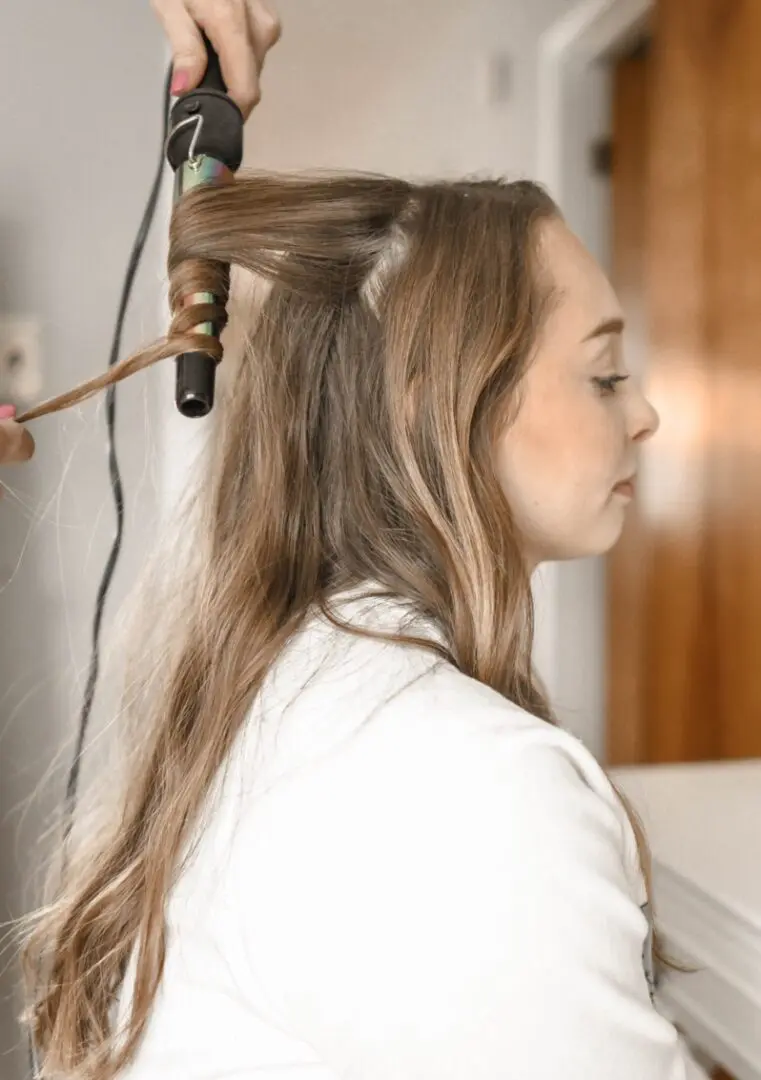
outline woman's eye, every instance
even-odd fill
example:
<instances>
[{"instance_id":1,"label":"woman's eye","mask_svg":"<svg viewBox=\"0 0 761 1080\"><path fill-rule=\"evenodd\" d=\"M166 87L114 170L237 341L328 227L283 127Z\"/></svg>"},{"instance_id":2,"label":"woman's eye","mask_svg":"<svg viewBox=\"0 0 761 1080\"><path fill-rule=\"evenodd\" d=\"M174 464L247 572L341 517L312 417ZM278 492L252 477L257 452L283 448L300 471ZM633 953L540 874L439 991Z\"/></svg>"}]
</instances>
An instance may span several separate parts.
<instances>
[{"instance_id":1,"label":"woman's eye","mask_svg":"<svg viewBox=\"0 0 761 1080\"><path fill-rule=\"evenodd\" d=\"M616 375L607 377L595 377L593 381L603 396L607 396L615 393L616 385L627 380L629 376Z\"/></svg>"}]
</instances>

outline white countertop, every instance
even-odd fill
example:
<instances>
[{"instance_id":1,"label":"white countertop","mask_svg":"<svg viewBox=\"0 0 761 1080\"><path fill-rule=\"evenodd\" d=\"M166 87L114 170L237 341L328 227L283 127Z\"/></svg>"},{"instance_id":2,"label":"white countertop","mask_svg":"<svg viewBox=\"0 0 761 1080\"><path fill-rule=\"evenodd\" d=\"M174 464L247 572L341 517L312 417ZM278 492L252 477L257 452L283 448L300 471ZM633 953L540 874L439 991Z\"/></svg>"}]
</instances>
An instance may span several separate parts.
<instances>
[{"instance_id":1,"label":"white countertop","mask_svg":"<svg viewBox=\"0 0 761 1080\"><path fill-rule=\"evenodd\" d=\"M612 779L629 798L643 821L652 853L656 921L664 935L667 948L676 951L677 957L700 968L698 974L668 974L658 996L693 1042L740 1080L761 1080L761 758L703 763L628 767L609 770Z\"/></svg>"},{"instance_id":2,"label":"white countertop","mask_svg":"<svg viewBox=\"0 0 761 1080\"><path fill-rule=\"evenodd\" d=\"M613 778L631 799L644 824L655 861L664 865L690 882L761 932L761 758L718 762L628 767L610 771Z\"/></svg>"}]
</instances>

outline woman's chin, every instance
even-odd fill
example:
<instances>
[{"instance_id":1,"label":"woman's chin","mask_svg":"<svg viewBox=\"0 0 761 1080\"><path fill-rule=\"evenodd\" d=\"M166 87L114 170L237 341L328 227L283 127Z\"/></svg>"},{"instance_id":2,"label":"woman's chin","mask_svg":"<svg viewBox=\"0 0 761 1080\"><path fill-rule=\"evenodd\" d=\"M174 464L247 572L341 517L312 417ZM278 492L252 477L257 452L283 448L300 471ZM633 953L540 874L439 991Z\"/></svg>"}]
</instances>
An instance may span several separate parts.
<instances>
[{"instance_id":1,"label":"woman's chin","mask_svg":"<svg viewBox=\"0 0 761 1080\"><path fill-rule=\"evenodd\" d=\"M567 538L562 542L544 545L543 555L536 562L565 561L603 556L608 553L618 542L622 534L624 521L622 516L618 521L609 518L590 531L587 535Z\"/></svg>"},{"instance_id":2,"label":"woman's chin","mask_svg":"<svg viewBox=\"0 0 761 1080\"><path fill-rule=\"evenodd\" d=\"M596 550L591 554L598 555L605 555L617 544L621 537L625 521L625 515L622 511L615 515L609 515L604 528L602 528L596 544Z\"/></svg>"}]
</instances>

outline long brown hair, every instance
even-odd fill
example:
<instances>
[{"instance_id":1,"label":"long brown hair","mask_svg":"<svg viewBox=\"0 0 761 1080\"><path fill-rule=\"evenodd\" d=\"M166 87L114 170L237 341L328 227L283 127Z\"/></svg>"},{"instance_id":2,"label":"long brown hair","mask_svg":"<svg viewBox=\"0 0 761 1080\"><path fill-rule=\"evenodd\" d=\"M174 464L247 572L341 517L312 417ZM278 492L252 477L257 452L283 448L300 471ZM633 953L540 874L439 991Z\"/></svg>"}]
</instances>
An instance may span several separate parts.
<instances>
[{"instance_id":1,"label":"long brown hair","mask_svg":"<svg viewBox=\"0 0 761 1080\"><path fill-rule=\"evenodd\" d=\"M507 502L492 469L494 439L519 405L520 386L552 288L538 256L537 226L559 214L549 195L531 182L473 181L415 184L378 175L274 176L242 171L232 185L191 190L173 210L168 268L173 319L168 335L106 374L26 414L22 421L67 407L155 362L209 344L192 329L210 318L224 326L232 266L258 284L237 319L238 355L227 349L206 468L189 500L181 535L191 539L179 573L159 564L144 588L143 619L126 679L122 714L130 735L121 795L103 806L104 822L80 841L51 902L30 917L22 956L29 1004L25 1016L44 1059L44 1075L107 1080L130 1059L143 1032L162 973L165 950L165 900L179 869L183 848L266 674L288 639L313 609L329 614L332 595L369 579L410 603L443 630L446 657L461 670L551 724L553 714L532 672L532 593ZM117 1045L111 1014L132 948L139 949L129 1028ZM219 296L219 307L191 303L203 291ZM637 828L643 867L648 868L644 838Z\"/></svg>"}]
</instances>

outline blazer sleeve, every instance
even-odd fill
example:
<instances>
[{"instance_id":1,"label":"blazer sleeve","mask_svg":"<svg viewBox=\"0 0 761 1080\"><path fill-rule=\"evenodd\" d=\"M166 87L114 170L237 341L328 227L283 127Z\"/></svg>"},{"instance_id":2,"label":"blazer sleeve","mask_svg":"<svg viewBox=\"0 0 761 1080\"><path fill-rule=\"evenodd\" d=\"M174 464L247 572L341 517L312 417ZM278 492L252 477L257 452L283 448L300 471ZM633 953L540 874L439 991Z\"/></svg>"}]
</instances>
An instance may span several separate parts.
<instances>
[{"instance_id":1,"label":"blazer sleeve","mask_svg":"<svg viewBox=\"0 0 761 1080\"><path fill-rule=\"evenodd\" d=\"M303 815L292 837L301 836L300 857L289 857L291 902L287 947L272 941L270 973L284 1023L314 1048L322 1060L346 1080L687 1080L696 1075L676 1028L653 1006L642 961L648 923L635 897L623 852L631 838L623 811L589 785L573 756L561 744L492 736L487 743L419 756L394 765L370 756L364 774L355 760L350 789L342 791L338 772L314 789L306 837ZM267 934L267 911L261 911L261 941Z\"/></svg>"}]
</instances>

